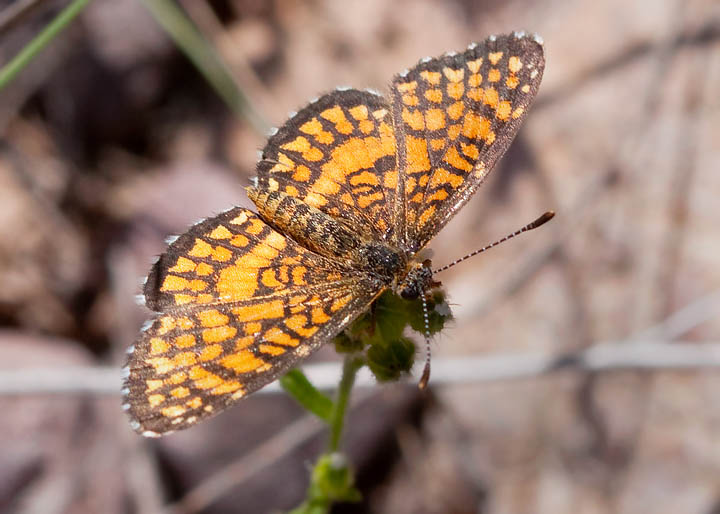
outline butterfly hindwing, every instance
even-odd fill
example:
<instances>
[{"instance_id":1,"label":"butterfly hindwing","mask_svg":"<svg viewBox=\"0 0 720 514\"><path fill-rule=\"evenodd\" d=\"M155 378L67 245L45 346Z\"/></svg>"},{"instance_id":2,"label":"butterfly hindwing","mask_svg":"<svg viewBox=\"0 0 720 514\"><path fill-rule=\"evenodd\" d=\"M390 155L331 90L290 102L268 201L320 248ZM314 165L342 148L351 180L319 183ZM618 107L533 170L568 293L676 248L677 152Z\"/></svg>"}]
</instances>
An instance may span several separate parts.
<instances>
[{"instance_id":1,"label":"butterfly hindwing","mask_svg":"<svg viewBox=\"0 0 720 514\"><path fill-rule=\"evenodd\" d=\"M148 306L161 312L137 341L129 361L124 393L134 428L149 436L183 428L214 414L248 394L274 380L338 333L368 305L381 288L377 282L361 273L350 273L340 265L306 250L273 229L250 210L236 208L195 226L171 245L151 272L145 291Z\"/></svg>"}]
</instances>

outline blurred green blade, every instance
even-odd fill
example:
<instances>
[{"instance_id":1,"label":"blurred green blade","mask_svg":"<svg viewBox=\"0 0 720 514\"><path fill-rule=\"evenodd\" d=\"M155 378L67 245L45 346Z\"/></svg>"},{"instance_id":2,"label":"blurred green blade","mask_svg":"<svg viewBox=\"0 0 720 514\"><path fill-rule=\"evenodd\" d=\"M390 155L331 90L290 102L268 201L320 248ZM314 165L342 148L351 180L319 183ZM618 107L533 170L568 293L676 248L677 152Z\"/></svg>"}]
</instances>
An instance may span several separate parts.
<instances>
[{"instance_id":1,"label":"blurred green blade","mask_svg":"<svg viewBox=\"0 0 720 514\"><path fill-rule=\"evenodd\" d=\"M47 46L85 7L89 2L89 0L74 0L64 9L36 36L12 59L0 69L0 91L15 78L19 72L29 64L35 56Z\"/></svg>"},{"instance_id":2,"label":"blurred green blade","mask_svg":"<svg viewBox=\"0 0 720 514\"><path fill-rule=\"evenodd\" d=\"M259 134L265 135L270 127L255 109L240 89L226 66L212 46L197 29L193 23L174 0L141 0L160 26L165 30L175 43L195 66L223 100L235 113L245 118Z\"/></svg>"}]
</instances>

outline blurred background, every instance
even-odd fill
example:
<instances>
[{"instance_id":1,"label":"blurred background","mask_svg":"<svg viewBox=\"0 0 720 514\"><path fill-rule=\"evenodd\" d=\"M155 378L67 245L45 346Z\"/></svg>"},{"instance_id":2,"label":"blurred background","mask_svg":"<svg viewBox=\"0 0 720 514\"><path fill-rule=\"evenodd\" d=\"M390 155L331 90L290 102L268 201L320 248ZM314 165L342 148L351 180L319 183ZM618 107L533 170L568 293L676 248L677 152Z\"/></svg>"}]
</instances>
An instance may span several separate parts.
<instances>
[{"instance_id":1,"label":"blurred background","mask_svg":"<svg viewBox=\"0 0 720 514\"><path fill-rule=\"evenodd\" d=\"M323 427L282 394L257 394L206 423L159 440L146 440L131 432L119 402L119 369L148 311L133 302L141 281L169 235L183 232L193 222L235 205L250 206L244 192L269 126L277 126L311 98L342 85L386 91L392 76L422 58L460 49L493 33L528 30L544 37L547 65L539 96L510 151L474 198L432 244L435 265L444 264L516 229L550 208L558 213L552 223L441 274L457 318L433 344L437 369L428 394L419 395L413 382L357 389L345 443L365 498L362 504L337 506L336 513L720 513L720 25L720 4L714 0L504 1L187 0L180 3L225 64L236 85L219 78L220 95L167 34L178 24L153 0L93 0L0 94L0 512L36 513L275 512L296 506L304 497L309 467L326 442ZM7 63L69 3L57 1L0 1L0 63ZM338 360L329 348L314 356L314 362ZM199 54L196 61L212 68L213 56Z\"/></svg>"}]
</instances>

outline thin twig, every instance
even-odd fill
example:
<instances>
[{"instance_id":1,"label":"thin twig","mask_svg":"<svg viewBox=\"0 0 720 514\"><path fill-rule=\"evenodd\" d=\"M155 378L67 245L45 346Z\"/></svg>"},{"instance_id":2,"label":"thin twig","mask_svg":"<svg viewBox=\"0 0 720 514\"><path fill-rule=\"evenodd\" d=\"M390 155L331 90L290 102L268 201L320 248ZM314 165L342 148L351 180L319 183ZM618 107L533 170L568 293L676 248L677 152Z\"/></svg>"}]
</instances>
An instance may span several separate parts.
<instances>
[{"instance_id":1,"label":"thin twig","mask_svg":"<svg viewBox=\"0 0 720 514\"><path fill-rule=\"evenodd\" d=\"M571 352L559 355L547 354L518 354L494 356L464 357L459 365L464 368L470 365L472 381L497 380L507 378L526 378L571 365L579 369L592 369L605 370L612 367L601 362L613 362L616 368L635 368L644 369L661 368L718 367L716 343L700 343L666 342L682 335L716 315L720 310L720 290L716 290L692 302L674 313L658 324L635 334L623 342L596 344L581 352ZM55 394L119 394L121 381L118 367L92 367L0 369L0 395ZM319 390L330 390L334 388L341 374L341 365L337 363L322 363L305 366L304 370L308 378ZM433 375L433 385L463 382L447 362L455 364L455 360L436 358L432 364L442 370ZM367 386L375 383L366 367L358 373L356 385ZM276 382L262 389L259 393L273 393L282 390ZM500 363L501 369L493 370L489 368ZM645 360L638 357L645 355Z\"/></svg>"},{"instance_id":2,"label":"thin twig","mask_svg":"<svg viewBox=\"0 0 720 514\"><path fill-rule=\"evenodd\" d=\"M720 290L716 290L695 300L686 306L678 310L659 323L637 333L632 336L632 340L638 341L658 339L667 340L673 340L685 334L696 327L716 316L720 309Z\"/></svg>"},{"instance_id":3,"label":"thin twig","mask_svg":"<svg viewBox=\"0 0 720 514\"><path fill-rule=\"evenodd\" d=\"M650 371L664 369L713 368L720 367L720 341L688 342L647 341L629 342L616 341L599 343L583 351L555 354L546 352L542 353L504 354L488 356L467 356L456 358L437 358L433 360L433 377L431 384L436 386L440 385L531 378L547 374L562 369L572 369L580 371L604 371L624 369L633 369ZM0 371L0 395L63 394L119 395L121 381L119 370L115 367L72 367L68 368L29 368ZM341 363L324 363L305 366L303 371L319 390L331 390L336 387L342 368ZM356 387L373 387L376 382L366 367L357 374ZM279 385L273 383L254 394L275 393L280 391Z\"/></svg>"}]
</instances>

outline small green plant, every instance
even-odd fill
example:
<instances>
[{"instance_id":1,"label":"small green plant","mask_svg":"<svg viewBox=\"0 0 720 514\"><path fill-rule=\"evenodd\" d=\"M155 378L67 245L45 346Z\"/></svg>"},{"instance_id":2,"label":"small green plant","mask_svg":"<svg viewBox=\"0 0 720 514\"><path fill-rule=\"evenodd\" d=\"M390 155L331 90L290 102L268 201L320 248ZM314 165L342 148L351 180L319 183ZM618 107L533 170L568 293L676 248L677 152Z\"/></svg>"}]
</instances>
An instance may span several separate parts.
<instances>
[{"instance_id":1,"label":"small green plant","mask_svg":"<svg viewBox=\"0 0 720 514\"><path fill-rule=\"evenodd\" d=\"M280 379L281 386L304 408L328 424L330 432L327 450L317 460L312 470L306 500L291 514L320 514L328 512L333 502L356 502L361 500L360 492L355 488L353 468L341 450L342 433L350 395L358 370L367 365L379 382L397 381L408 374L413 367L416 351L415 343L405 336L406 329L410 328L422 334L426 332L421 299L406 300L387 290L372 305L369 311L361 316L334 340L336 351L344 356L343 371L335 398L331 399L314 387L300 370L294 369ZM430 335L439 332L451 318L443 290L437 289L427 299L429 328Z\"/></svg>"}]
</instances>

